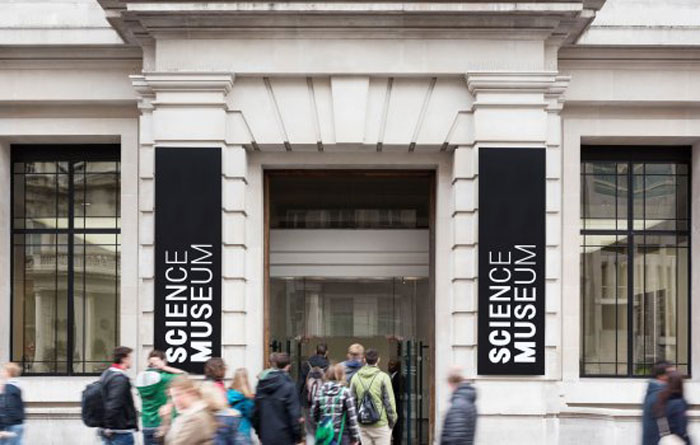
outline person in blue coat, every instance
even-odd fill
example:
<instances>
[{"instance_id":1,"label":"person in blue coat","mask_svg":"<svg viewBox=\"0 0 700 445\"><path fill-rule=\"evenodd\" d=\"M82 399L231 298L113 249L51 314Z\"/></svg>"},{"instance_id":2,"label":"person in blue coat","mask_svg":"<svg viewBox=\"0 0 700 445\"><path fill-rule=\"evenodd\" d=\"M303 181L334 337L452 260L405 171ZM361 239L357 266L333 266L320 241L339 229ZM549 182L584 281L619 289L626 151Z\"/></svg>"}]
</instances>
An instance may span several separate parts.
<instances>
[{"instance_id":1,"label":"person in blue coat","mask_svg":"<svg viewBox=\"0 0 700 445\"><path fill-rule=\"evenodd\" d=\"M234 374L231 386L227 392L228 403L230 407L240 412L241 416L241 420L238 429L239 442L242 444L252 444L251 433L251 423L254 405L254 395L250 388L248 374L246 368L237 368Z\"/></svg>"},{"instance_id":2,"label":"person in blue coat","mask_svg":"<svg viewBox=\"0 0 700 445\"><path fill-rule=\"evenodd\" d=\"M669 362L661 361L654 366L652 373L652 379L649 381L643 403L642 424L642 445L656 445L659 440L659 432L655 410L655 406L660 392L665 388L668 377L668 372L672 371L673 369Z\"/></svg>"},{"instance_id":3,"label":"person in blue coat","mask_svg":"<svg viewBox=\"0 0 700 445\"><path fill-rule=\"evenodd\" d=\"M23 445L23 440L25 413L21 387L19 383L16 379L21 373L21 369L16 363L6 363L0 371L0 444L15 445Z\"/></svg>"},{"instance_id":4,"label":"person in blue coat","mask_svg":"<svg viewBox=\"0 0 700 445\"><path fill-rule=\"evenodd\" d=\"M658 395L655 407L656 417L667 424L667 432L675 435L684 440L687 445L691 443L687 430L688 421L687 416L688 405L683 395L683 377L678 371L672 371L667 374L667 381L665 387ZM662 429L666 429L664 424L662 423ZM664 431L660 431L660 435Z\"/></svg>"}]
</instances>

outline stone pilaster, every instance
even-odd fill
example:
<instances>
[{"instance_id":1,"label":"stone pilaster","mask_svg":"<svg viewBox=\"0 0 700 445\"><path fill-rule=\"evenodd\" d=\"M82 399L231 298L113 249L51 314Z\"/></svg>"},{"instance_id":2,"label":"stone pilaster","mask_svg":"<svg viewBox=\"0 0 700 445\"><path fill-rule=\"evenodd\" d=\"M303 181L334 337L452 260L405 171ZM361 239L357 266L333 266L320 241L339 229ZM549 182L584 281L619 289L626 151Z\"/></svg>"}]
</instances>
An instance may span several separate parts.
<instances>
[{"instance_id":1,"label":"stone pilaster","mask_svg":"<svg viewBox=\"0 0 700 445\"><path fill-rule=\"evenodd\" d=\"M470 113L473 139L455 149L453 161L453 241L452 320L453 362L463 364L470 376L476 376L478 292L478 153L480 148L491 147L546 148L546 326L545 349L546 379L556 379L560 374L561 320L559 311L561 294L561 121L559 115L561 108L561 96L569 80L552 72L476 72L466 75L467 86L474 100Z\"/></svg>"},{"instance_id":2,"label":"stone pilaster","mask_svg":"<svg viewBox=\"0 0 700 445\"><path fill-rule=\"evenodd\" d=\"M139 338L141 353L145 353L153 346L154 304L154 211L155 147L221 147L222 151L222 315L222 355L227 362L244 366L247 341L246 324L246 241L245 232L246 220L247 156L242 146L230 146L226 143L227 97L233 85L233 75L226 73L146 73L132 77L132 83L139 94L140 124L139 168L139 295L141 319Z\"/></svg>"}]
</instances>

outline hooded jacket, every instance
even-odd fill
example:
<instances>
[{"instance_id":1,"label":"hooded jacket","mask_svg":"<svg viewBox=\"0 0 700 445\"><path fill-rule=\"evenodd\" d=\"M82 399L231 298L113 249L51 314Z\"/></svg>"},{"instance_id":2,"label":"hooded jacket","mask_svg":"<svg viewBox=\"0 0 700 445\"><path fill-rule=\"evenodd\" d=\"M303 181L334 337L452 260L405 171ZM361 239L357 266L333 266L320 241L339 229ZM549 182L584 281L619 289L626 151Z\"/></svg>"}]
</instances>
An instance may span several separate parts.
<instances>
[{"instance_id":1,"label":"hooded jacket","mask_svg":"<svg viewBox=\"0 0 700 445\"><path fill-rule=\"evenodd\" d=\"M362 403L362 400L366 391L370 393L375 406L380 414L380 420L372 425L363 425L363 427L376 427L389 426L391 429L396 423L397 419L395 399L390 378L387 374L381 371L377 366L367 365L356 372L351 381L350 388L358 406Z\"/></svg>"},{"instance_id":2,"label":"hooded jacket","mask_svg":"<svg viewBox=\"0 0 700 445\"><path fill-rule=\"evenodd\" d=\"M256 389L255 404L252 419L253 425L263 445L281 445L296 444L301 441L301 413L296 386L286 371L278 370L272 370L263 373Z\"/></svg>"},{"instance_id":3,"label":"hooded jacket","mask_svg":"<svg viewBox=\"0 0 700 445\"><path fill-rule=\"evenodd\" d=\"M308 390L306 386L306 381L311 368L317 367L325 372L329 366L329 361L325 356L316 354L310 357L308 361L302 364L300 375L297 385L299 393L299 398L301 403L304 408L309 408L308 394Z\"/></svg>"},{"instance_id":4,"label":"hooded jacket","mask_svg":"<svg viewBox=\"0 0 700 445\"><path fill-rule=\"evenodd\" d=\"M345 366L345 371L348 384L356 372L360 370L364 366L363 362L355 360L348 360L341 363Z\"/></svg>"},{"instance_id":5,"label":"hooded jacket","mask_svg":"<svg viewBox=\"0 0 700 445\"><path fill-rule=\"evenodd\" d=\"M656 445L659 440L659 432L656 418L654 414L654 408L660 392L665 388L665 383L653 379L649 381L643 404L642 425L643 432L642 445Z\"/></svg>"},{"instance_id":6,"label":"hooded jacket","mask_svg":"<svg viewBox=\"0 0 700 445\"><path fill-rule=\"evenodd\" d=\"M360 442L360 436L359 429L354 401L349 389L335 381L330 381L325 383L314 400L311 412L317 425L325 416L331 416L332 419L337 442L341 443L337 436L339 434L344 415L345 421L343 429L343 437L347 437L353 442Z\"/></svg>"},{"instance_id":7,"label":"hooded jacket","mask_svg":"<svg viewBox=\"0 0 700 445\"><path fill-rule=\"evenodd\" d=\"M451 405L445 418L440 443L442 445L472 445L474 441L476 421L476 407L475 405L476 393L475 389L468 383L462 383L454 392L451 399Z\"/></svg>"},{"instance_id":8,"label":"hooded jacket","mask_svg":"<svg viewBox=\"0 0 700 445\"><path fill-rule=\"evenodd\" d=\"M24 421L25 415L24 404L22 398L22 393L18 380L10 379L5 384L3 393L0 396L0 429L15 425L22 424Z\"/></svg>"},{"instance_id":9,"label":"hooded jacket","mask_svg":"<svg viewBox=\"0 0 700 445\"><path fill-rule=\"evenodd\" d=\"M173 374L157 369L149 369L137 375L136 384L137 388L142 400L142 420L144 428L155 428L161 425L161 420L159 414L159 409L166 404L168 400L166 391L170 383L177 375Z\"/></svg>"}]
</instances>

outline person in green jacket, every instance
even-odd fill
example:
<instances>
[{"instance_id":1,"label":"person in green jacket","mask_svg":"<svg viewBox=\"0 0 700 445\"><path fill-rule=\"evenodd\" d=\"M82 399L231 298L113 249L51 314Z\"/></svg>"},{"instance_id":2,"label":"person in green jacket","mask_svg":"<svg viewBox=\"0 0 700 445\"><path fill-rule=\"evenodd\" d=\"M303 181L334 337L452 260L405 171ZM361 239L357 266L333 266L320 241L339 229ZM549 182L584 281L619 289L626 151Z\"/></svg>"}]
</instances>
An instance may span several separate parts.
<instances>
[{"instance_id":1,"label":"person in green jacket","mask_svg":"<svg viewBox=\"0 0 700 445\"><path fill-rule=\"evenodd\" d=\"M164 352L158 350L154 350L150 352L148 359L148 368L137 376L136 383L137 388L142 400L142 421L143 441L144 445L154 445L158 444L157 430L161 423L161 419L159 415L159 410L164 406L168 404L167 390L170 383L177 375L186 373L182 370L168 366Z\"/></svg>"},{"instance_id":2,"label":"person in green jacket","mask_svg":"<svg viewBox=\"0 0 700 445\"><path fill-rule=\"evenodd\" d=\"M360 427L361 441L362 445L391 445L391 432L397 420L395 398L389 375L379 369L378 365L380 359L377 351L373 349L368 349L365 354L366 366L362 367L352 378L350 384L351 392L355 398L358 411L358 419L361 423ZM368 391L379 416L377 421L373 423L364 423L361 415L364 396Z\"/></svg>"}]
</instances>

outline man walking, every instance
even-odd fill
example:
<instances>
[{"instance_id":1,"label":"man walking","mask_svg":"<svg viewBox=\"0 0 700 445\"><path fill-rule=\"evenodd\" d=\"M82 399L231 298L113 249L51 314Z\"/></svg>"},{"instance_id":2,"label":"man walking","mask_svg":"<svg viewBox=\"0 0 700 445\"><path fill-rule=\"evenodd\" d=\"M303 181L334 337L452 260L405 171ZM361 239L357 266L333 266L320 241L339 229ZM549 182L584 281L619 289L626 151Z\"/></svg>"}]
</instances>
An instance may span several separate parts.
<instances>
[{"instance_id":1,"label":"man walking","mask_svg":"<svg viewBox=\"0 0 700 445\"><path fill-rule=\"evenodd\" d=\"M133 432L138 431L138 422L132 394L131 382L126 372L132 366L132 348L121 346L114 349L113 363L108 369L104 371L101 377L103 389L104 411L104 420L103 427L99 432L104 445L134 445Z\"/></svg>"},{"instance_id":2,"label":"man walking","mask_svg":"<svg viewBox=\"0 0 700 445\"><path fill-rule=\"evenodd\" d=\"M380 359L377 351L373 349L368 349L365 354L366 365L356 372L351 381L351 392L355 397L360 425L361 441L362 445L391 445L391 431L397 420L395 398L390 377L380 370L378 366Z\"/></svg>"},{"instance_id":3,"label":"man walking","mask_svg":"<svg viewBox=\"0 0 700 445\"><path fill-rule=\"evenodd\" d=\"M272 369L265 371L261 376L256 389L254 409L252 419L253 425L263 445L290 445L299 443L302 439L301 430L301 413L296 386L288 373L290 365L290 356L286 353L274 353L270 360Z\"/></svg>"},{"instance_id":4,"label":"man walking","mask_svg":"<svg viewBox=\"0 0 700 445\"><path fill-rule=\"evenodd\" d=\"M321 343L316 346L316 354L312 356L302 365L298 383L298 391L305 423L306 441L309 444L313 444L315 440L315 428L310 411L313 401L323 384L324 379L324 375L329 366L329 362L327 358L328 350L326 343Z\"/></svg>"},{"instance_id":5,"label":"man walking","mask_svg":"<svg viewBox=\"0 0 700 445\"><path fill-rule=\"evenodd\" d=\"M158 444L157 431L161 423L159 411L168 402L167 391L171 381L179 374L185 374L182 370L168 366L164 352L157 350L152 350L148 357L148 368L137 376L136 381L136 386L141 397L142 401L141 418L142 416L143 441L144 445L154 445Z\"/></svg>"},{"instance_id":6,"label":"man walking","mask_svg":"<svg viewBox=\"0 0 700 445\"><path fill-rule=\"evenodd\" d=\"M352 378L357 371L364 366L364 346L358 343L354 343L348 348L347 359L346 361L342 362L345 368L346 377L348 382L350 382Z\"/></svg>"},{"instance_id":7,"label":"man walking","mask_svg":"<svg viewBox=\"0 0 700 445\"><path fill-rule=\"evenodd\" d=\"M666 361L660 361L654 365L652 372L652 377L648 383L647 389L643 403L642 425L643 431L642 445L657 445L660 436L655 411L655 406L657 403L659 394L666 386L669 372L675 370L670 363Z\"/></svg>"},{"instance_id":8,"label":"man walking","mask_svg":"<svg viewBox=\"0 0 700 445\"><path fill-rule=\"evenodd\" d=\"M15 363L10 362L3 365L0 371L0 444L7 445L23 445L23 440L24 430L25 410L20 383L17 379L21 373L21 367Z\"/></svg>"},{"instance_id":9,"label":"man walking","mask_svg":"<svg viewBox=\"0 0 700 445\"><path fill-rule=\"evenodd\" d=\"M468 383L464 380L462 368L455 367L449 372L447 381L452 393L451 405L445 417L440 443L442 445L472 445L474 440L476 421L476 407L475 405L476 393L475 389Z\"/></svg>"}]
</instances>

